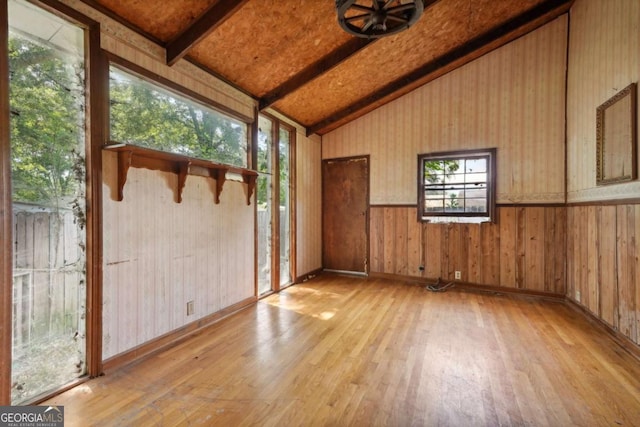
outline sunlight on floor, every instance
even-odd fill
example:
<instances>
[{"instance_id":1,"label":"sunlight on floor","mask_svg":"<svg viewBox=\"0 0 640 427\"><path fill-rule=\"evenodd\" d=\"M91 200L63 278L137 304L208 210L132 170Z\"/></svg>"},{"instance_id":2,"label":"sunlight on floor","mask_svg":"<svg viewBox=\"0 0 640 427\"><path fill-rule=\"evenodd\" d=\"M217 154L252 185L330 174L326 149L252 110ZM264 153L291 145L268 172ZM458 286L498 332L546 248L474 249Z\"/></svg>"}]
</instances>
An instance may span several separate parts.
<instances>
[{"instance_id":1,"label":"sunlight on floor","mask_svg":"<svg viewBox=\"0 0 640 427\"><path fill-rule=\"evenodd\" d=\"M78 396L83 396L85 397L90 396L94 394L94 392L92 388L89 384L81 384L79 385L74 387L66 392L65 392L67 396L75 397Z\"/></svg>"},{"instance_id":2,"label":"sunlight on floor","mask_svg":"<svg viewBox=\"0 0 640 427\"><path fill-rule=\"evenodd\" d=\"M334 317L338 311L337 308L331 308L329 311L325 310L321 312L311 312L311 309L305 304L299 301L301 297L313 296L314 300L321 299L336 299L344 297L336 293L320 290L316 288L307 288L300 286L295 286L277 294L274 294L262 300L264 302L272 306L292 311L299 314L316 318L322 320L328 320Z\"/></svg>"}]
</instances>

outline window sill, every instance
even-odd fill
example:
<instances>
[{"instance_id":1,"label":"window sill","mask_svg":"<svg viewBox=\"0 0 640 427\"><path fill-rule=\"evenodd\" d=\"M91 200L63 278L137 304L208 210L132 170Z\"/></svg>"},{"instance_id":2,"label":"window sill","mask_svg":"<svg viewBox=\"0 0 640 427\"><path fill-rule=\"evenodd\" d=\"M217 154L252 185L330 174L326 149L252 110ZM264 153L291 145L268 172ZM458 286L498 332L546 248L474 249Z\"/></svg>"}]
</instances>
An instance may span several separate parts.
<instances>
[{"instance_id":1,"label":"window sill","mask_svg":"<svg viewBox=\"0 0 640 427\"><path fill-rule=\"evenodd\" d=\"M459 223L464 224L473 224L490 223L494 221L489 217L474 217L440 216L421 217L421 221L430 223L439 224Z\"/></svg>"}]
</instances>

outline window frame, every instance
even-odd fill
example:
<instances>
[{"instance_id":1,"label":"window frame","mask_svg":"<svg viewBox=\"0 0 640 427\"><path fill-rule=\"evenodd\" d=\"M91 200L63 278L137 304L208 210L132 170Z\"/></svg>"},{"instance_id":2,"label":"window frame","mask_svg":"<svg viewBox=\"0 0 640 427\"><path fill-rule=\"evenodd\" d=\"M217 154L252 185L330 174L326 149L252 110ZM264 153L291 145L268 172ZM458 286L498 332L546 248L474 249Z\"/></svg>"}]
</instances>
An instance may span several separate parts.
<instances>
[{"instance_id":1,"label":"window frame","mask_svg":"<svg viewBox=\"0 0 640 427\"><path fill-rule=\"evenodd\" d=\"M272 177L273 190L268 195L272 200L271 225L272 223L271 237L269 241L272 257L270 261L270 277L271 289L260 293L260 287L258 270L261 265L258 260L259 256L259 250L256 244L255 257L255 295L260 299L293 285L296 281L297 268L296 235L297 224L295 183L296 179L296 150L297 134L295 126L288 123L275 114L255 110L256 118L253 138L256 142L254 146L255 170L259 172L260 176L268 175ZM281 237L281 226L279 210L272 208L280 205L279 201L282 189L280 185L280 171L281 167L280 156L281 131L289 132L288 154L289 158L289 181L288 185L289 197L289 210L288 214L289 228L287 235L290 244L289 269L290 280L282 285L281 280L282 275L280 259ZM258 130L260 118L267 120L271 123L271 145L268 149L273 159L271 171L263 171L259 170L258 151ZM256 219L256 241L257 243L259 230L257 220L258 198L258 189L255 193Z\"/></svg>"},{"instance_id":2,"label":"window frame","mask_svg":"<svg viewBox=\"0 0 640 427\"><path fill-rule=\"evenodd\" d=\"M251 153L253 144L252 137L252 127L254 122L254 118L240 113L192 90L178 84L171 80L146 69L121 57L109 52L104 52L107 59L106 70L106 77L107 81L106 88L106 104L107 110L105 115L106 125L105 131L107 136L105 143L116 142L120 143L124 141L111 140L111 113L110 108L111 96L109 80L111 67L115 67L120 71L142 80L180 98L216 112L231 119L241 122L245 125L246 151L245 165L241 166L235 165L229 165L231 166L251 169L253 166ZM196 158L217 163L226 164L214 159ZM155 150L172 153L171 151L163 150L156 147Z\"/></svg>"},{"instance_id":3,"label":"window frame","mask_svg":"<svg viewBox=\"0 0 640 427\"><path fill-rule=\"evenodd\" d=\"M86 293L84 301L86 308L86 352L85 357L86 373L69 384L76 384L103 374L102 349L102 184L99 178L102 168L101 154L105 123L104 108L109 96L105 87L109 74L105 74L104 52L100 47L100 24L82 13L62 3L45 0L27 0L33 5L62 19L84 31L85 85L85 175L86 257ZM0 181L2 185L0 192L0 230L0 246L4 251L0 259L0 276L4 279L0 288L0 306L3 310L1 325L9 325L0 336L0 375L7 379L0 383L0 404L9 406L11 402L12 326L13 269L12 264L13 241L10 151L9 100L8 94L0 99L0 136ZM8 45L8 2L0 2L0 77L0 93L9 94ZM57 393L52 391L23 402L26 404L41 401Z\"/></svg>"},{"instance_id":4,"label":"window frame","mask_svg":"<svg viewBox=\"0 0 640 427\"><path fill-rule=\"evenodd\" d=\"M464 219L465 218L484 217L489 219L482 222L496 222L496 162L497 152L496 148L489 148L487 149L459 150L418 154L417 158L418 202L417 211L418 221L423 222L429 222L436 218L443 218L447 217ZM425 210L425 191L424 162L435 160L448 160L473 159L476 158L487 158L487 212L429 212Z\"/></svg>"}]
</instances>

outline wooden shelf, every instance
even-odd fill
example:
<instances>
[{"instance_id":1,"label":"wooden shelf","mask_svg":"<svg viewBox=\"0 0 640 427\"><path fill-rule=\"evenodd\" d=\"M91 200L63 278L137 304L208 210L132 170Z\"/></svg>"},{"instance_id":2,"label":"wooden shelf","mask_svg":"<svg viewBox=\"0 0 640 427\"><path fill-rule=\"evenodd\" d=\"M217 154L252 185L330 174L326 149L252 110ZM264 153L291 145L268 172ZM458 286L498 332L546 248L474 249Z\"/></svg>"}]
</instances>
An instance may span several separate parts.
<instances>
[{"instance_id":1,"label":"wooden shelf","mask_svg":"<svg viewBox=\"0 0 640 427\"><path fill-rule=\"evenodd\" d=\"M227 179L227 172L239 175L247 186L247 205L250 205L252 195L255 189L258 173L252 170L225 165L205 160L128 144L116 143L110 143L103 146L104 150L117 152L117 201L123 201L123 191L127 178L129 167L143 168L174 173L178 176L178 184L176 190L176 200L179 204L182 200L182 194L188 174L213 178L216 182L214 198L215 203L219 204L224 184Z\"/></svg>"}]
</instances>

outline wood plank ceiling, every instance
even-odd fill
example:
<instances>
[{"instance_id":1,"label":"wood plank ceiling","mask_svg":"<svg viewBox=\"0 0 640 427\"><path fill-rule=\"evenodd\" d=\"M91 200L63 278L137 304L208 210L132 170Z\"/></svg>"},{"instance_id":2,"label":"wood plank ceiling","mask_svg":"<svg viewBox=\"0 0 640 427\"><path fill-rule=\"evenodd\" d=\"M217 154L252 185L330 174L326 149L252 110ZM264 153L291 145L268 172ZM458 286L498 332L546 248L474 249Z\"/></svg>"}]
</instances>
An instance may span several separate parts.
<instances>
[{"instance_id":1,"label":"wood plank ceiling","mask_svg":"<svg viewBox=\"0 0 640 427\"><path fill-rule=\"evenodd\" d=\"M166 48L168 65L172 64L181 58L185 58L254 97L261 109L271 107L307 127L307 133L324 134L554 19L569 10L573 0L425 0L425 12L416 24L404 32L377 40L357 38L346 33L338 26L335 0L82 0Z\"/></svg>"}]
</instances>

